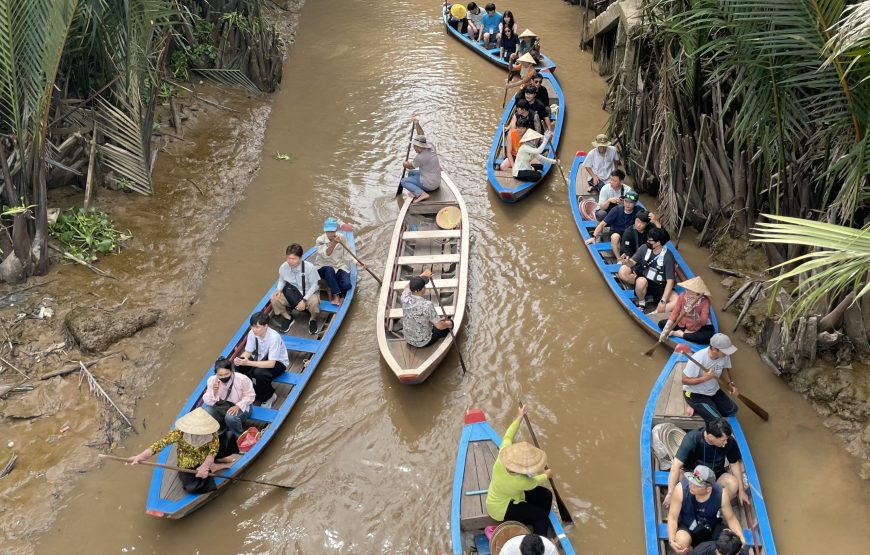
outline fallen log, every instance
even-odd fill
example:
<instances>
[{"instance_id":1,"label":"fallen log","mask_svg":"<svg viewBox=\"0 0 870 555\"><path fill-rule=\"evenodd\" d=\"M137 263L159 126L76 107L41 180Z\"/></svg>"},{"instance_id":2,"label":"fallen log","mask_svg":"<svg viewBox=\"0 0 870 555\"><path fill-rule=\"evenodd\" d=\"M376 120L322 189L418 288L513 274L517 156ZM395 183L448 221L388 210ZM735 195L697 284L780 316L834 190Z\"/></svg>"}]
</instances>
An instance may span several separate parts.
<instances>
[{"instance_id":1,"label":"fallen log","mask_svg":"<svg viewBox=\"0 0 870 555\"><path fill-rule=\"evenodd\" d=\"M74 362L58 370L50 372L39 377L38 380L44 380L59 376L63 376L74 372L80 370L80 362ZM85 367L89 368L101 361L122 354L121 352L111 352L90 361L83 363Z\"/></svg>"}]
</instances>

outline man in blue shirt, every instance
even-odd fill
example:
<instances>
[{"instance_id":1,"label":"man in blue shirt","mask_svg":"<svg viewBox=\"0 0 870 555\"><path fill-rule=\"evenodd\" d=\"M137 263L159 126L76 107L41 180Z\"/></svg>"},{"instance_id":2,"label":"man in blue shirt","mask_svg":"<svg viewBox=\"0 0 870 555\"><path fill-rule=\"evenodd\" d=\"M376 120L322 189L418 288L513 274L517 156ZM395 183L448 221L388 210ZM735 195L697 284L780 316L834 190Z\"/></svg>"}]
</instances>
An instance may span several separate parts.
<instances>
[{"instance_id":1,"label":"man in blue shirt","mask_svg":"<svg viewBox=\"0 0 870 555\"><path fill-rule=\"evenodd\" d=\"M586 242L590 244L596 241L606 227L610 227L610 240L614 257L617 261L620 257L620 248L621 236L624 231L633 225L636 218L641 209L637 206L638 196L636 192L632 191L628 191L623 198L622 208L616 208L608 213L604 220L600 221L594 230L592 236Z\"/></svg>"},{"instance_id":2,"label":"man in blue shirt","mask_svg":"<svg viewBox=\"0 0 870 555\"><path fill-rule=\"evenodd\" d=\"M481 19L481 25L479 33L478 40L483 40L484 47L487 48L491 39L495 39L498 33L498 29L503 17L501 13L497 11L494 3L488 3L485 7L485 13Z\"/></svg>"}]
</instances>

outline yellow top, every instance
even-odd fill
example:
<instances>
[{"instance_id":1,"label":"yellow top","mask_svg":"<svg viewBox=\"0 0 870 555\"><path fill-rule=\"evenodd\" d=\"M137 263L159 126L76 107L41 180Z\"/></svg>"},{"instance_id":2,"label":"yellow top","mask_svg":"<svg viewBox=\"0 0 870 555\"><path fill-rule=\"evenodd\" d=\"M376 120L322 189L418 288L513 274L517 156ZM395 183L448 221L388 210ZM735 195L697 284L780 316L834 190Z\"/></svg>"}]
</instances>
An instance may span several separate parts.
<instances>
[{"instance_id":1,"label":"yellow top","mask_svg":"<svg viewBox=\"0 0 870 555\"><path fill-rule=\"evenodd\" d=\"M184 441L182 431L177 429L170 432L149 447L154 454L159 452L168 445L173 443L177 443L177 465L182 468L189 469L193 469L199 467L205 460L209 454L216 458L219 447L219 440L217 434L214 434L213 440L200 447L196 448Z\"/></svg>"},{"instance_id":2,"label":"yellow top","mask_svg":"<svg viewBox=\"0 0 870 555\"><path fill-rule=\"evenodd\" d=\"M493 467L491 481L488 488L486 504L489 516L498 521L503 521L510 501L517 503L525 501L524 492L544 484L547 480L546 474L540 474L533 477L509 473L498 457ZM503 437L501 449L511 445L519 427L519 420L514 420Z\"/></svg>"}]
</instances>

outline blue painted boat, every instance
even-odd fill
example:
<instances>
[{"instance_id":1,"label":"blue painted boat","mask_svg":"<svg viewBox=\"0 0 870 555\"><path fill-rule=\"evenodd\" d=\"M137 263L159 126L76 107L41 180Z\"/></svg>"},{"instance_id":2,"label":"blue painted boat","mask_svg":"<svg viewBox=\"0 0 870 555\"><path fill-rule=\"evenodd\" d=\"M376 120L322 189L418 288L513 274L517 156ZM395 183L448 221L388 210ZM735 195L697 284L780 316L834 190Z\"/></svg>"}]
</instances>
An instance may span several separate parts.
<instances>
[{"instance_id":1,"label":"blue painted boat","mask_svg":"<svg viewBox=\"0 0 870 555\"><path fill-rule=\"evenodd\" d=\"M648 555L663 555L671 552L667 545L667 512L662 509L662 501L667 491L668 471L661 468L658 460L652 450L652 427L662 423L671 423L685 431L702 427L704 422L698 417L690 417L685 415L685 403L680 378L687 359L683 354L674 353L668 361L653 388L645 408L641 425L640 454L645 534ZM745 436L736 418L728 417L733 430L732 439L736 441L741 452L744 471L744 484L748 484L747 492L752 503L748 506L735 508L735 512L743 527L743 534L751 548L749 552L753 555L777 555L767 511L758 476Z\"/></svg>"},{"instance_id":2,"label":"blue painted boat","mask_svg":"<svg viewBox=\"0 0 870 555\"><path fill-rule=\"evenodd\" d=\"M508 62L504 61L499 55L499 48L485 49L481 42L476 41L469 38L452 27L448 24L448 15L445 9L442 14L442 18L447 31L465 45L489 61L507 70L508 66ZM540 65L536 66L538 70L545 70L555 71L556 65L550 58L541 53L542 60Z\"/></svg>"},{"instance_id":3,"label":"blue painted boat","mask_svg":"<svg viewBox=\"0 0 870 555\"><path fill-rule=\"evenodd\" d=\"M271 409L258 406L251 406L251 414L246 425L258 427L263 431L258 442L235 462L232 467L220 473L230 476L239 476L263 451L273 438L299 399L302 391L316 370L348 311L356 291L357 271L356 265L351 265L350 270L352 287L339 307L321 298L320 331L314 336L309 335L307 319L297 319L287 334L282 337L287 348L290 362L286 371L272 382L278 396ZM233 481L216 477L217 490L206 494L196 495L185 492L182 487L175 471L155 468L150 485L145 512L151 516L177 519L187 515L208 502ZM177 419L201 405L208 379L214 372L210 366L177 415ZM249 327L247 317L223 351L228 358L232 358L243 352ZM175 465L176 451L173 445L161 451L156 461L161 464ZM255 310L271 311L270 296L277 287L273 286L256 306ZM354 251L354 239L351 232L343 232L348 241L349 247ZM309 260L317 250L313 247L304 254L304 260Z\"/></svg>"},{"instance_id":4,"label":"blue painted boat","mask_svg":"<svg viewBox=\"0 0 870 555\"><path fill-rule=\"evenodd\" d=\"M507 136L504 131L508 126L515 111L516 96L511 96L494 136L487 162L488 181L501 200L510 203L516 202L524 198L540 183L544 180L552 168L554 164L544 163L540 180L533 182L523 182L513 177L512 170L502 172L499 167L505 155L506 142ZM558 148L564 120L565 110L565 101L563 92L553 74L548 71L542 71L542 85L548 90L551 106L557 103L558 107L551 116L551 122L553 133L551 144L542 154L555 159Z\"/></svg>"},{"instance_id":5,"label":"blue painted boat","mask_svg":"<svg viewBox=\"0 0 870 555\"><path fill-rule=\"evenodd\" d=\"M659 337L658 318L669 315L644 313L634 302L636 298L633 287L624 285L616 276L620 266L613 256L610 241L605 241L587 245L585 241L590 237L597 224L594 214L597 203L597 194L586 193L586 180L581 175L582 170L581 165L585 159L586 152L579 151L575 157L570 174L568 195L574 219L585 245L611 291L630 316L652 335ZM666 246L674 256L677 267L677 281L684 281L695 276L688 265L672 244ZM706 346L686 341L681 338L671 336L667 339L670 346L674 347L678 344L685 344L697 350ZM718 333L718 323L714 311L711 305L710 318L714 328ZM678 287L674 287L677 292L682 290Z\"/></svg>"},{"instance_id":6,"label":"blue painted boat","mask_svg":"<svg viewBox=\"0 0 870 555\"><path fill-rule=\"evenodd\" d=\"M466 411L456 462L452 495L451 518L451 529L453 552L456 555L475 552L479 555L488 555L490 551L489 541L484 534L484 527L498 523L489 517L486 511L486 495L489 484L492 468L501 445L501 438L486 420L485 414L479 408ZM559 516L555 510L551 510L549 518L552 530L550 535L562 555L573 555L575 552L562 526Z\"/></svg>"}]
</instances>

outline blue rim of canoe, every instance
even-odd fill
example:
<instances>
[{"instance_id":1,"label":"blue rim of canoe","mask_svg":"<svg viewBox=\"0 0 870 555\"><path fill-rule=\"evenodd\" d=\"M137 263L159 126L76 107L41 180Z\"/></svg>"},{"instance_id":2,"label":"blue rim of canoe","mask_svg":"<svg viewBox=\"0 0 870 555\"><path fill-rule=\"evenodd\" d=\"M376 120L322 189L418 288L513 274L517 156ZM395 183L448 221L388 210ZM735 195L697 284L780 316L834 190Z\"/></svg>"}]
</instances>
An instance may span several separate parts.
<instances>
[{"instance_id":1,"label":"blue rim of canoe","mask_svg":"<svg viewBox=\"0 0 870 555\"><path fill-rule=\"evenodd\" d=\"M643 328L656 337L661 333L656 322L637 307L633 301L635 297L633 289L623 289L616 275L619 265L606 263L602 256L602 252L609 252L611 248L609 242L596 243L592 245L586 245L585 241L591 237L591 232L598 223L593 220L587 220L583 218L577 198L577 177L580 171L580 166L585 159L585 154L578 153L574 160L570 174L568 194L574 220L586 246L609 288L625 309ZM695 276L686 262L674 247L668 244L668 248L674 256L677 265L687 280ZM674 347L678 344L686 344L696 350L707 346L700 345L672 336L667 339L669 344ZM715 331L720 329L711 303L710 317ZM674 287L678 292L682 288Z\"/></svg>"},{"instance_id":2,"label":"blue rim of canoe","mask_svg":"<svg viewBox=\"0 0 870 555\"><path fill-rule=\"evenodd\" d=\"M261 417L272 418L257 443L228 469L222 472L229 476L239 476L261 453L270 442L298 400L304 388L317 368L349 309L355 293L358 271L355 264L350 266L351 283L352 287L339 307L321 300L321 311L335 313L324 336L319 339L304 339L306 351L312 350L311 357L301 373L292 372L294 379L290 393L277 410L252 407L252 415L256 410ZM206 494L196 495L188 493L174 501L159 497L165 473L174 471L155 468L151 480L145 512L153 517L180 518L199 508L216 495L232 481L216 477L217 490ZM210 366L180 410L176 420L200 405L208 378L214 373ZM250 328L247 316L243 323L222 352L228 356L244 339ZM158 456L157 463L166 464L172 449L164 448ZM264 308L268 305L274 286L266 294L256 306ZM356 250L352 232L344 232L351 250ZM317 250L313 246L304 255L304 259L309 259ZM282 335L286 342L294 337ZM319 343L315 348L314 343Z\"/></svg>"},{"instance_id":3,"label":"blue rim of canoe","mask_svg":"<svg viewBox=\"0 0 870 555\"><path fill-rule=\"evenodd\" d=\"M499 48L486 50L482 44L472 40L449 25L447 13L443 12L442 17L446 29L456 38L461 42L489 61L507 70L508 62L506 62L499 57ZM539 70L545 70L555 71L556 66L550 58L543 54L540 54L544 62L535 67Z\"/></svg>"},{"instance_id":4,"label":"blue rim of canoe","mask_svg":"<svg viewBox=\"0 0 870 555\"><path fill-rule=\"evenodd\" d=\"M516 99L515 95L511 95L503 115L495 133L487 161L487 173L489 183L502 201L512 203L522 200L539 184L546 178L554 164L543 163L542 178L534 182L520 182L516 180L519 186L509 188L501 185L495 175L495 163L497 159L502 130L506 129L512 115ZM552 151L548 148L544 153L554 159L558 150L565 114L565 101L563 92L554 75L548 71L542 71L541 74L543 78L549 81L555 91L559 108L555 123L551 140L552 144Z\"/></svg>"},{"instance_id":5,"label":"blue rim of canoe","mask_svg":"<svg viewBox=\"0 0 870 555\"><path fill-rule=\"evenodd\" d=\"M453 551L454 555L463 555L460 508L463 495L463 480L466 456L470 442L479 441L491 441L500 449L502 439L487 421L485 415L480 411L474 409L467 412L465 417L457 455L452 493L451 514L451 531ZM573 547L565 532L558 514L554 509L550 511L549 520L564 555L576 555ZM477 418L473 416L476 412Z\"/></svg>"},{"instance_id":6,"label":"blue rim of canoe","mask_svg":"<svg viewBox=\"0 0 870 555\"><path fill-rule=\"evenodd\" d=\"M642 494L647 555L660 555L659 542L667 538L667 524L657 522L656 504L654 485L667 484L667 472L659 471L655 478L658 482L654 482L652 462L651 437L654 412L658 398L668 381L676 363L688 361L686 357L678 353L673 353L653 387L645 408L641 425L640 447ZM727 417L733 431L732 438L736 440L741 454L744 471L749 483L749 493L757 524L755 538L749 529L744 529L744 536L750 545L759 538L763 555L776 555L776 549L765 503L757 471L745 436L736 417Z\"/></svg>"}]
</instances>

